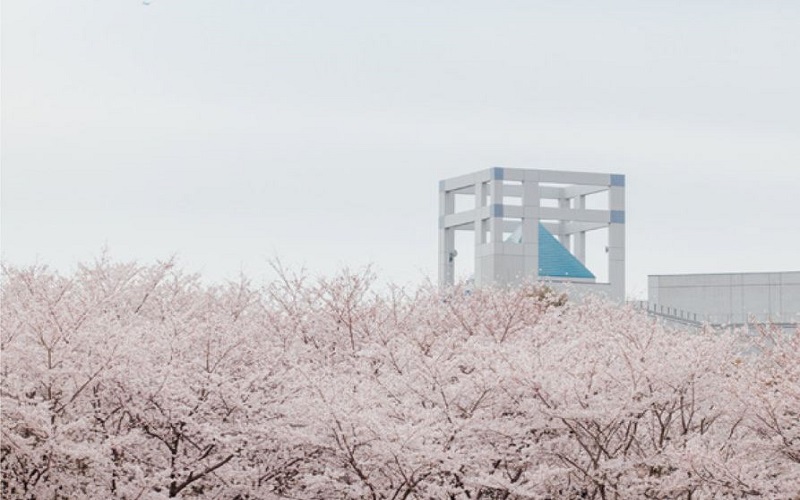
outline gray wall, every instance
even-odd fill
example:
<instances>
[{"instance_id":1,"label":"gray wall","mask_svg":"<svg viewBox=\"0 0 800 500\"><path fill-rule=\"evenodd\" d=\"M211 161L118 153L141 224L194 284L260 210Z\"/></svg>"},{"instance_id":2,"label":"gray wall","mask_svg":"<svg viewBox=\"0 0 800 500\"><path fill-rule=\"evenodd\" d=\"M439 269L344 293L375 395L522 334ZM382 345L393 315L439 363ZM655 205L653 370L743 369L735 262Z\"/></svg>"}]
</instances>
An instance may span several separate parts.
<instances>
[{"instance_id":1,"label":"gray wall","mask_svg":"<svg viewBox=\"0 0 800 500\"><path fill-rule=\"evenodd\" d=\"M663 275L648 275L648 301L651 308L669 308L697 314L697 319L714 323L746 323L752 316L757 321L772 321L778 323L788 323L800 321L800 272L783 272L781 273L741 273L719 274Z\"/></svg>"}]
</instances>

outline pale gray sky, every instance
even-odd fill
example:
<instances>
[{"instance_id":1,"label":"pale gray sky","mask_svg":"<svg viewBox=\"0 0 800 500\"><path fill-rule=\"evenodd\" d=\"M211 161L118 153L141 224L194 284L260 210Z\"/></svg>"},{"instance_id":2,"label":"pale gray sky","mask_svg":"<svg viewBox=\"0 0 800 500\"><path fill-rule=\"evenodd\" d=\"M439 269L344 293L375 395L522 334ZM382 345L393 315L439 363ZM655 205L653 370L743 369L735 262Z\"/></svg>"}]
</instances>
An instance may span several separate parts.
<instances>
[{"instance_id":1,"label":"pale gray sky","mask_svg":"<svg viewBox=\"0 0 800 500\"><path fill-rule=\"evenodd\" d=\"M10 0L2 4L2 257L13 264L44 263L66 270L108 246L114 257L147 261L177 253L183 265L214 279L264 273L266 259L276 255L320 273L372 262L385 278L407 284L436 274L437 180L493 166L619 172L627 175L628 294L644 297L647 273L800 270L800 1L645 1L237 1L62 1Z\"/></svg>"}]
</instances>

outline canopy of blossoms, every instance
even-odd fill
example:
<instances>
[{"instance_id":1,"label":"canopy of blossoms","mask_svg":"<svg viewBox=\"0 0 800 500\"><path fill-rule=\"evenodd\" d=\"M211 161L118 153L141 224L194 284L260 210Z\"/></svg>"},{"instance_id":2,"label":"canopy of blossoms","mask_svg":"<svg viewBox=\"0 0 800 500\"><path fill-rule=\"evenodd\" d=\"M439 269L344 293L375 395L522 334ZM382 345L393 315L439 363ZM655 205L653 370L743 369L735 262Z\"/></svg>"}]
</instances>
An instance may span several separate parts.
<instances>
[{"instance_id":1,"label":"canopy of blossoms","mask_svg":"<svg viewBox=\"0 0 800 500\"><path fill-rule=\"evenodd\" d=\"M153 265L123 264L101 259L65 277L44 267L4 268L2 286L2 439L1 444L2 498L179 498L273 499L278 498L465 499L800 498L800 332L786 333L766 326L753 333L668 329L640 312L594 298L577 302L538 286L467 291L462 288L375 289L370 270L317 279L276 266L277 280L258 286L245 279L223 285L206 285L169 262Z\"/></svg>"}]
</instances>

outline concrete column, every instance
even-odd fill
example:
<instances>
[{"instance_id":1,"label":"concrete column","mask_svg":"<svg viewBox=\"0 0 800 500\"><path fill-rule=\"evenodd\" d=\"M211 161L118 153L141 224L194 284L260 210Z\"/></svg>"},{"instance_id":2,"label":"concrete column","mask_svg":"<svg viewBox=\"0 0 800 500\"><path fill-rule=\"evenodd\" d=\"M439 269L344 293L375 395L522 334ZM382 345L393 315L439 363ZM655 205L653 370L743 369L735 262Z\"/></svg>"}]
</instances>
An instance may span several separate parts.
<instances>
[{"instance_id":1,"label":"concrete column","mask_svg":"<svg viewBox=\"0 0 800 500\"><path fill-rule=\"evenodd\" d=\"M612 290L612 296L623 301L625 297L625 209L624 186L624 178L617 180L617 185L612 184L609 189L609 205L610 215L608 265L609 271L609 280Z\"/></svg>"},{"instance_id":2,"label":"concrete column","mask_svg":"<svg viewBox=\"0 0 800 500\"><path fill-rule=\"evenodd\" d=\"M559 226L559 233L557 236L559 241L565 248L570 249L570 235L565 234L566 226L567 221L560 221ZM569 198L559 198L558 203L559 208L566 209L571 209L571 203Z\"/></svg>"},{"instance_id":3,"label":"concrete column","mask_svg":"<svg viewBox=\"0 0 800 500\"><path fill-rule=\"evenodd\" d=\"M489 182L490 204L490 216L489 223L491 235L490 240L491 243L502 243L503 239L503 183L502 179L494 179Z\"/></svg>"},{"instance_id":4,"label":"concrete column","mask_svg":"<svg viewBox=\"0 0 800 500\"><path fill-rule=\"evenodd\" d=\"M453 285L455 277L455 270L454 255L455 245L454 230L450 228L445 228L444 221L446 215L453 214L455 209L455 197L453 193L445 191L442 189L439 194L439 282L440 286Z\"/></svg>"},{"instance_id":5,"label":"concrete column","mask_svg":"<svg viewBox=\"0 0 800 500\"><path fill-rule=\"evenodd\" d=\"M474 269L474 283L479 284L483 282L482 246L486 243L486 221L481 214L481 209L487 205L486 197L488 192L488 187L487 183L478 180L474 186L475 192L475 208L474 231L474 258L475 262Z\"/></svg>"},{"instance_id":6,"label":"concrete column","mask_svg":"<svg viewBox=\"0 0 800 500\"><path fill-rule=\"evenodd\" d=\"M609 230L609 248L608 257L609 279L612 297L621 300L625 298L625 251L624 247L625 235L625 227L624 223L611 223Z\"/></svg>"},{"instance_id":7,"label":"concrete column","mask_svg":"<svg viewBox=\"0 0 800 500\"><path fill-rule=\"evenodd\" d=\"M584 264L586 263L586 231L580 231L574 235L574 254L579 261ZM586 208L586 195L581 195L576 198L576 208L581 210Z\"/></svg>"},{"instance_id":8,"label":"concrete column","mask_svg":"<svg viewBox=\"0 0 800 500\"><path fill-rule=\"evenodd\" d=\"M481 215L481 209L486 206L487 183L479 182L475 186L475 220L474 224L475 230L475 246L476 248L486 242L485 234L486 226L485 221Z\"/></svg>"},{"instance_id":9,"label":"concrete column","mask_svg":"<svg viewBox=\"0 0 800 500\"><path fill-rule=\"evenodd\" d=\"M522 202L524 215L522 223L522 238L524 262L524 275L526 279L533 280L538 280L539 274L539 229L538 231L540 200L538 174L536 171L525 172L525 177L523 183L523 193Z\"/></svg>"}]
</instances>

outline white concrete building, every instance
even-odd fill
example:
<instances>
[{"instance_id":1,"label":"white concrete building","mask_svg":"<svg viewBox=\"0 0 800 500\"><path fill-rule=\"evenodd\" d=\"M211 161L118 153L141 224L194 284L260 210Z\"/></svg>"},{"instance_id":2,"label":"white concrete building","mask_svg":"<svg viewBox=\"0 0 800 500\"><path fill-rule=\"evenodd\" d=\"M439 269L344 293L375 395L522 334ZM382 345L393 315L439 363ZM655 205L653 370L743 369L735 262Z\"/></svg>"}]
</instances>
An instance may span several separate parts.
<instances>
[{"instance_id":1,"label":"white concrete building","mask_svg":"<svg viewBox=\"0 0 800 500\"><path fill-rule=\"evenodd\" d=\"M493 168L439 182L439 281L441 285L452 284L455 278L455 231L473 231L475 253L474 280L476 286L513 284L525 279L570 284L576 290L597 292L622 300L625 294L625 179L623 175L564 171ZM607 254L608 281L601 284L586 266L586 249L587 233L607 228L607 243L604 250ZM471 198L470 208L457 211L456 199L459 195ZM605 202L606 206L587 208L587 197L599 198Z\"/></svg>"},{"instance_id":2,"label":"white concrete building","mask_svg":"<svg viewBox=\"0 0 800 500\"><path fill-rule=\"evenodd\" d=\"M717 325L740 325L755 322L770 322L782 324L792 324L800 321L800 272L703 274L667 275L648 275L648 310L661 316Z\"/></svg>"}]
</instances>

